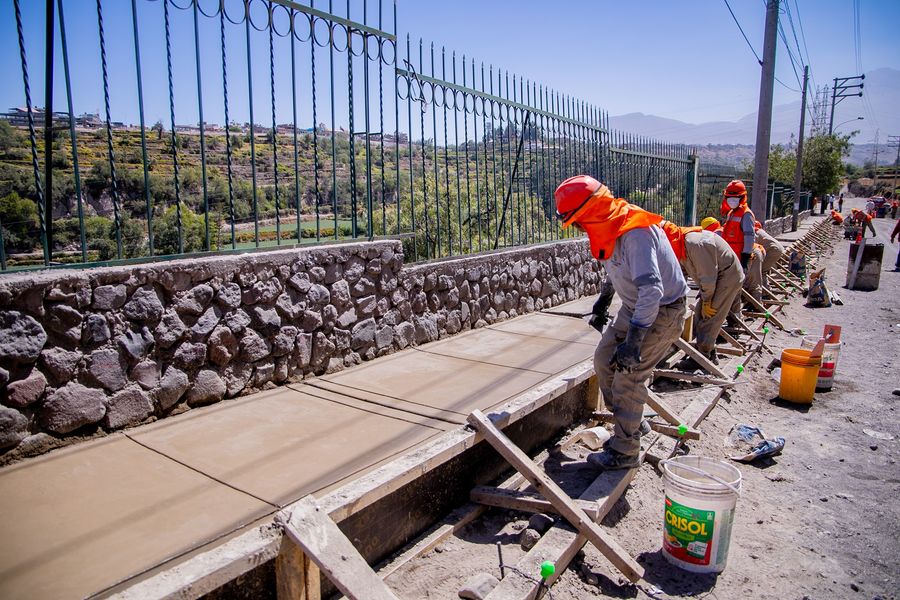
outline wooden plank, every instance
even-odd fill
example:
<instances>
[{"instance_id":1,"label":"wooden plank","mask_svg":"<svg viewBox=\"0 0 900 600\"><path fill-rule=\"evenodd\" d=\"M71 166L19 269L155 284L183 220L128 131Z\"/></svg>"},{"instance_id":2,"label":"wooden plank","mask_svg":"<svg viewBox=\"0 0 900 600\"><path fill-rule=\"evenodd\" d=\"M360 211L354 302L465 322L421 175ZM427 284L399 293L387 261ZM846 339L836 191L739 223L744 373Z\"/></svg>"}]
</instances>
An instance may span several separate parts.
<instances>
[{"instance_id":1,"label":"wooden plank","mask_svg":"<svg viewBox=\"0 0 900 600\"><path fill-rule=\"evenodd\" d=\"M683 423L680 415L672 408L660 397L651 390L648 389L648 395L646 403L664 419L670 423L677 426Z\"/></svg>"},{"instance_id":2,"label":"wooden plank","mask_svg":"<svg viewBox=\"0 0 900 600\"><path fill-rule=\"evenodd\" d=\"M538 575L542 563L548 560L554 562L556 568L555 573L546 580L547 585L552 585L565 570L588 539L563 522L559 522L546 532L532 549L516 563L516 568L519 572ZM583 501L597 502L597 522L605 517L625 491L639 469L633 469L603 472L594 481L578 498ZM485 600L518 600L536 598L536 582L514 575L504 577L498 586L487 595ZM651 441L651 446L661 436L657 436Z\"/></svg>"},{"instance_id":3,"label":"wooden plank","mask_svg":"<svg viewBox=\"0 0 900 600\"><path fill-rule=\"evenodd\" d=\"M286 537L283 537L279 554L276 558L275 566L276 572L276 591L278 600L321 600L320 578L319 569L299 547Z\"/></svg>"},{"instance_id":4,"label":"wooden plank","mask_svg":"<svg viewBox=\"0 0 900 600\"><path fill-rule=\"evenodd\" d=\"M732 321L737 324L737 326L749 336L756 341L761 341L761 338L740 318L739 318Z\"/></svg>"},{"instance_id":5,"label":"wooden plank","mask_svg":"<svg viewBox=\"0 0 900 600\"><path fill-rule=\"evenodd\" d=\"M769 311L758 301L751 295L746 290L742 289L741 292L744 299L761 312L764 316L768 311L768 320L784 331L786 328L782 322Z\"/></svg>"},{"instance_id":6,"label":"wooden plank","mask_svg":"<svg viewBox=\"0 0 900 600\"><path fill-rule=\"evenodd\" d=\"M311 494L292 504L289 515L282 514L282 523L285 535L300 547L304 552L341 591L352 600L398 600L398 598L376 574L357 550Z\"/></svg>"},{"instance_id":7,"label":"wooden plank","mask_svg":"<svg viewBox=\"0 0 900 600\"><path fill-rule=\"evenodd\" d=\"M734 356L742 356L745 354L744 350L725 346L717 346L715 350L719 353Z\"/></svg>"},{"instance_id":8,"label":"wooden plank","mask_svg":"<svg viewBox=\"0 0 900 600\"><path fill-rule=\"evenodd\" d=\"M546 500L536 495L518 491L486 486L476 486L470 493L470 500L483 505L514 510L529 513L545 513L560 514L555 506ZM597 513L597 507L596 503L580 500L573 500L574 504L582 510L592 519L596 521Z\"/></svg>"},{"instance_id":9,"label":"wooden plank","mask_svg":"<svg viewBox=\"0 0 900 600\"><path fill-rule=\"evenodd\" d=\"M732 387L736 384L730 379L721 379L706 375L699 375L673 370L654 370L653 377L660 377L709 385Z\"/></svg>"},{"instance_id":10,"label":"wooden plank","mask_svg":"<svg viewBox=\"0 0 900 600\"><path fill-rule=\"evenodd\" d=\"M731 379L729 377L693 346L689 343L679 338L674 343L703 368L708 372L723 379Z\"/></svg>"},{"instance_id":11,"label":"wooden plank","mask_svg":"<svg viewBox=\"0 0 900 600\"><path fill-rule=\"evenodd\" d=\"M679 432L679 428L651 421L650 426L652 430L664 435L680 439L697 440L701 440L701 433L695 429L688 428L683 435Z\"/></svg>"},{"instance_id":12,"label":"wooden plank","mask_svg":"<svg viewBox=\"0 0 900 600\"><path fill-rule=\"evenodd\" d=\"M722 329L721 328L719 335L723 337L732 347L745 351L746 351L746 347L730 334Z\"/></svg>"},{"instance_id":13,"label":"wooden plank","mask_svg":"<svg viewBox=\"0 0 900 600\"><path fill-rule=\"evenodd\" d=\"M537 491L552 503L563 517L576 528L628 579L633 582L639 581L643 576L644 568L622 549L616 541L585 514L546 473L540 471L523 451L509 441L495 425L478 410L474 410L467 419L504 458L530 481Z\"/></svg>"}]
</instances>

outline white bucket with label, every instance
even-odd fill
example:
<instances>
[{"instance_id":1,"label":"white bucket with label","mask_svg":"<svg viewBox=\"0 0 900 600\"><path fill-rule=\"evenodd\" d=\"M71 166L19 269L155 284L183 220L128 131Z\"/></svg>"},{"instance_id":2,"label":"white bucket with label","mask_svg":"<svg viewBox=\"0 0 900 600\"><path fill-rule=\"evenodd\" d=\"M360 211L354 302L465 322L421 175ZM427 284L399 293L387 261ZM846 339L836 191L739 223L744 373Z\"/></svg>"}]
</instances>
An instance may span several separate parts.
<instances>
[{"instance_id":1,"label":"white bucket with label","mask_svg":"<svg viewBox=\"0 0 900 600\"><path fill-rule=\"evenodd\" d=\"M841 343L826 343L822 355L822 363L818 373L816 387L817 390L830 390L833 386L833 381L839 356L840 355ZM814 348L819 340L819 338L814 336L805 336L802 340L802 348L810 350Z\"/></svg>"},{"instance_id":2,"label":"white bucket with label","mask_svg":"<svg viewBox=\"0 0 900 600\"><path fill-rule=\"evenodd\" d=\"M717 573L723 571L726 564L736 504L740 492L742 476L739 470L730 464L718 460L696 456L680 456L663 462L665 490L663 553L668 561L686 570L701 573Z\"/></svg>"}]
</instances>

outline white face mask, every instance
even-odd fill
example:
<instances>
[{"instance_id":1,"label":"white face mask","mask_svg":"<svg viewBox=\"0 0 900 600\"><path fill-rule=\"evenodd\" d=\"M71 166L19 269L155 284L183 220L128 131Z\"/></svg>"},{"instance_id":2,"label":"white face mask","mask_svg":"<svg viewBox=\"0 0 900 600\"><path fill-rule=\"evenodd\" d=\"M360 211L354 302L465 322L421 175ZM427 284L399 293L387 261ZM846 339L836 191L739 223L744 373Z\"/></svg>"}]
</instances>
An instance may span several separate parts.
<instances>
[{"instance_id":1,"label":"white face mask","mask_svg":"<svg viewBox=\"0 0 900 600\"><path fill-rule=\"evenodd\" d=\"M738 207L740 203L740 198L738 197L729 197L727 198L726 199L727 205L732 209L734 209Z\"/></svg>"}]
</instances>

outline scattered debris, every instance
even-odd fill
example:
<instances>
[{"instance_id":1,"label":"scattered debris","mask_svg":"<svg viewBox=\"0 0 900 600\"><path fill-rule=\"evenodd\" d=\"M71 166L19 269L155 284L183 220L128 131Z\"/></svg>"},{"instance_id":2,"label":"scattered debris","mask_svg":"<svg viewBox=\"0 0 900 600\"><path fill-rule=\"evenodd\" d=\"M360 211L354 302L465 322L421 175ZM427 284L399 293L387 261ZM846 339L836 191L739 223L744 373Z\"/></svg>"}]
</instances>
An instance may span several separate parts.
<instances>
[{"instance_id":1,"label":"scattered debris","mask_svg":"<svg viewBox=\"0 0 900 600\"><path fill-rule=\"evenodd\" d=\"M725 442L725 446L736 450L737 454L728 457L732 460L749 463L761 457L778 455L785 446L785 439L781 437L769 439L759 427L743 424L736 424L731 428Z\"/></svg>"},{"instance_id":2,"label":"scattered debris","mask_svg":"<svg viewBox=\"0 0 900 600\"><path fill-rule=\"evenodd\" d=\"M864 428L863 431L865 434L876 439L887 441L895 439L894 435L877 431L872 429Z\"/></svg>"},{"instance_id":3,"label":"scattered debris","mask_svg":"<svg viewBox=\"0 0 900 600\"><path fill-rule=\"evenodd\" d=\"M499 580L491 574L480 572L470 577L466 583L458 590L458 597L465 600L482 600L499 584Z\"/></svg>"}]
</instances>

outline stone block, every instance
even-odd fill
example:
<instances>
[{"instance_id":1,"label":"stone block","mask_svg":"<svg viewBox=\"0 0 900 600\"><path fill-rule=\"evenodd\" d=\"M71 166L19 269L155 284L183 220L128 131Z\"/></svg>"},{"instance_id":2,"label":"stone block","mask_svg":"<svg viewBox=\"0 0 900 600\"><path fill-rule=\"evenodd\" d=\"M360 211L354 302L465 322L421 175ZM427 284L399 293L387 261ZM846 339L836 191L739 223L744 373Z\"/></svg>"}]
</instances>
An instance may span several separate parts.
<instances>
[{"instance_id":1,"label":"stone block","mask_svg":"<svg viewBox=\"0 0 900 600\"><path fill-rule=\"evenodd\" d=\"M93 297L92 308L100 310L114 310L123 306L127 298L127 288L123 285L103 285L96 287L93 291Z\"/></svg>"},{"instance_id":2,"label":"stone block","mask_svg":"<svg viewBox=\"0 0 900 600\"><path fill-rule=\"evenodd\" d=\"M187 374L176 368L171 366L166 369L159 382L159 387L156 392L156 400L161 410L167 410L176 404L181 398L190 385Z\"/></svg>"},{"instance_id":3,"label":"stone block","mask_svg":"<svg viewBox=\"0 0 900 600\"><path fill-rule=\"evenodd\" d=\"M47 340L47 335L40 323L30 316L16 311L5 311L0 313L0 362L21 365L31 364L36 361Z\"/></svg>"},{"instance_id":4,"label":"stone block","mask_svg":"<svg viewBox=\"0 0 900 600\"><path fill-rule=\"evenodd\" d=\"M89 355L88 360L87 375L95 382L104 388L110 391L117 391L123 388L126 383L126 376L124 362L118 351L111 348L105 348L93 352Z\"/></svg>"},{"instance_id":5,"label":"stone block","mask_svg":"<svg viewBox=\"0 0 900 600\"><path fill-rule=\"evenodd\" d=\"M187 393L187 403L191 406L198 406L217 402L223 398L227 390L226 384L219 375L215 371L208 369L203 369L198 372L195 378Z\"/></svg>"},{"instance_id":6,"label":"stone block","mask_svg":"<svg viewBox=\"0 0 900 600\"><path fill-rule=\"evenodd\" d=\"M157 388L160 384L160 364L153 360L145 360L140 362L132 368L129 374L130 379L136 382L145 390L152 390Z\"/></svg>"},{"instance_id":7,"label":"stone block","mask_svg":"<svg viewBox=\"0 0 900 600\"><path fill-rule=\"evenodd\" d=\"M21 413L14 409L0 406L0 450L17 446L23 440L28 436L28 419Z\"/></svg>"},{"instance_id":8,"label":"stone block","mask_svg":"<svg viewBox=\"0 0 900 600\"><path fill-rule=\"evenodd\" d=\"M173 356L173 363L183 369L191 369L199 367L206 362L207 345L203 343L199 343L183 342L176 350Z\"/></svg>"},{"instance_id":9,"label":"stone block","mask_svg":"<svg viewBox=\"0 0 900 600\"><path fill-rule=\"evenodd\" d=\"M131 298L124 306L122 312L130 320L141 322L156 322L162 317L164 309L159 297L157 293L152 286L145 286L137 290L132 294Z\"/></svg>"},{"instance_id":10,"label":"stone block","mask_svg":"<svg viewBox=\"0 0 900 600\"><path fill-rule=\"evenodd\" d=\"M45 376L35 368L29 376L24 379L13 382L8 385L6 404L13 407L20 408L26 407L36 402L43 394L47 386L47 381Z\"/></svg>"},{"instance_id":11,"label":"stone block","mask_svg":"<svg viewBox=\"0 0 900 600\"><path fill-rule=\"evenodd\" d=\"M237 353L239 345L237 339L228 327L219 326L211 333L208 343L208 355L210 362L219 366L225 366L232 360Z\"/></svg>"},{"instance_id":12,"label":"stone block","mask_svg":"<svg viewBox=\"0 0 900 600\"><path fill-rule=\"evenodd\" d=\"M174 310L168 310L163 315L159 323L154 331L155 338L160 347L165 348L171 347L186 336L188 329L179 316Z\"/></svg>"},{"instance_id":13,"label":"stone block","mask_svg":"<svg viewBox=\"0 0 900 600\"><path fill-rule=\"evenodd\" d=\"M69 433L83 426L99 422L105 415L107 410L105 393L100 389L86 387L78 383L70 383L48 395L42 404L39 418L40 424L43 428L54 433L63 434Z\"/></svg>"},{"instance_id":14,"label":"stone block","mask_svg":"<svg viewBox=\"0 0 900 600\"><path fill-rule=\"evenodd\" d=\"M111 429L118 429L126 426L138 424L149 416L153 410L153 405L149 397L144 391L137 387L128 387L114 394L109 398L107 411L104 420L104 427Z\"/></svg>"}]
</instances>

